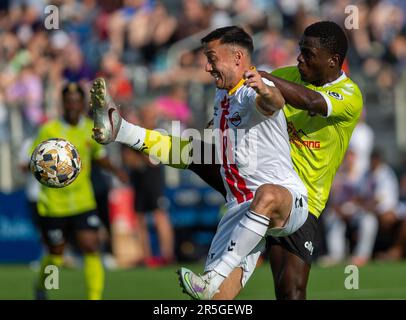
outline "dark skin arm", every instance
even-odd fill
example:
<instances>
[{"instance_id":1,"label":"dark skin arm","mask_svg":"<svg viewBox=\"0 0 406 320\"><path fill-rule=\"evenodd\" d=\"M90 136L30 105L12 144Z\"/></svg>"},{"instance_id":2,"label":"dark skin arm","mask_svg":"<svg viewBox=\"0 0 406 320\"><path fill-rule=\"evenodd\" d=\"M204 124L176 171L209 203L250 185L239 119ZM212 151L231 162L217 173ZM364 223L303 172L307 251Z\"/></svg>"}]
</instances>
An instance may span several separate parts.
<instances>
[{"instance_id":1,"label":"dark skin arm","mask_svg":"<svg viewBox=\"0 0 406 320\"><path fill-rule=\"evenodd\" d=\"M260 75L265 78L273 82L280 91L286 102L288 104L296 108L309 111L312 114L318 114L326 116L328 108L325 100L322 95L315 91L307 88L303 86L280 78L263 71L259 71Z\"/></svg>"},{"instance_id":2,"label":"dark skin arm","mask_svg":"<svg viewBox=\"0 0 406 320\"><path fill-rule=\"evenodd\" d=\"M200 164L192 163L187 168L192 171L196 174L210 186L214 189L222 194L225 199L226 197L226 191L220 172L220 164L217 164L215 160L215 156L214 156L216 152L215 145L211 143L212 153L212 161L208 164L204 164L204 154L201 155ZM208 150L204 148L209 148L206 142L200 141L201 145L201 150Z\"/></svg>"}]
</instances>

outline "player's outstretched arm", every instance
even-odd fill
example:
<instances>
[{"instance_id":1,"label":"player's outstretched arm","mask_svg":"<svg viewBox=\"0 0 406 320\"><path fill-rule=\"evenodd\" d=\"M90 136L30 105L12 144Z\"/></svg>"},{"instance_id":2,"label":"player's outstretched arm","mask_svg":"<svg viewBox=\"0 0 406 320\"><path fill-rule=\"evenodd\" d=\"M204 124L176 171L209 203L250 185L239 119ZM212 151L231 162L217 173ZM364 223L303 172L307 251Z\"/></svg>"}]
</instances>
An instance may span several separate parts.
<instances>
[{"instance_id":1,"label":"player's outstretched arm","mask_svg":"<svg viewBox=\"0 0 406 320\"><path fill-rule=\"evenodd\" d=\"M256 91L257 95L256 100L257 105L261 112L266 115L272 115L276 111L281 109L284 107L285 101L279 89L274 86L272 86L265 84L260 74L254 69L245 72L244 75L245 81L245 85L252 88Z\"/></svg>"},{"instance_id":2,"label":"player's outstretched arm","mask_svg":"<svg viewBox=\"0 0 406 320\"><path fill-rule=\"evenodd\" d=\"M286 102L287 103L296 108L308 111L315 114L319 114L323 116L327 116L328 108L327 104L323 96L319 93L313 90L309 89L304 86L282 79L271 74L263 71L259 71L259 73L262 77L267 79L273 82L282 94Z\"/></svg>"}]
</instances>

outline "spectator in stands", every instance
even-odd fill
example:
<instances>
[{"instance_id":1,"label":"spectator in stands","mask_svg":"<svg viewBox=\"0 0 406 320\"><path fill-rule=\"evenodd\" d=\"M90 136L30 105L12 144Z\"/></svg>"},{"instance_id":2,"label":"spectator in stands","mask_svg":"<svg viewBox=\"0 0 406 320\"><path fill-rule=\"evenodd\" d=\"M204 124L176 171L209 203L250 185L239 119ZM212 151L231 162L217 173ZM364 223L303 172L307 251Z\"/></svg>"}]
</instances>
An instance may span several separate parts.
<instances>
[{"instance_id":1,"label":"spectator in stands","mask_svg":"<svg viewBox=\"0 0 406 320\"><path fill-rule=\"evenodd\" d=\"M392 229L397 220L397 210L399 199L399 188L396 176L393 170L384 159L383 156L382 151L375 149L371 155L370 167L367 173L361 181L360 186L360 190L359 205L366 210L378 216L380 228L387 232Z\"/></svg>"},{"instance_id":2,"label":"spectator in stands","mask_svg":"<svg viewBox=\"0 0 406 320\"><path fill-rule=\"evenodd\" d=\"M82 84L91 80L94 78L94 73L86 62L81 51L79 46L75 44L70 44L65 48L64 53L64 61L65 65L63 73L63 77L70 82L78 82L82 83Z\"/></svg>"},{"instance_id":3,"label":"spectator in stands","mask_svg":"<svg viewBox=\"0 0 406 320\"><path fill-rule=\"evenodd\" d=\"M202 0L182 0L182 10L178 18L178 25L175 34L175 39L180 40L204 30L208 28L210 24L210 14L209 7L204 4Z\"/></svg>"},{"instance_id":4,"label":"spectator in stands","mask_svg":"<svg viewBox=\"0 0 406 320\"><path fill-rule=\"evenodd\" d=\"M169 94L157 98L153 103L153 107L157 113L157 117L168 122L174 120L178 120L184 125L190 124L191 120L191 112L187 102L187 90L186 86L180 84L176 84L170 87Z\"/></svg>"},{"instance_id":5,"label":"spectator in stands","mask_svg":"<svg viewBox=\"0 0 406 320\"><path fill-rule=\"evenodd\" d=\"M399 221L399 226L395 236L394 242L388 250L378 255L378 258L385 260L399 260L406 257L406 252L406 173L403 173L400 178L399 199L399 205L397 209L397 217Z\"/></svg>"},{"instance_id":6,"label":"spectator in stands","mask_svg":"<svg viewBox=\"0 0 406 320\"><path fill-rule=\"evenodd\" d=\"M110 50L121 58L128 44L127 35L135 33L139 35L148 31L150 29L145 24L151 17L151 13L155 5L153 0L124 0L123 7L119 8L112 14L108 24L109 39L111 43ZM136 30L131 30L135 21L141 21L141 28L137 28ZM136 37L132 36L134 42Z\"/></svg>"},{"instance_id":7,"label":"spectator in stands","mask_svg":"<svg viewBox=\"0 0 406 320\"><path fill-rule=\"evenodd\" d=\"M101 63L101 69L97 76L105 78L109 83L109 89L111 93L112 98L119 103L127 103L132 102L134 95L132 84L129 78L128 71L125 65L119 60L118 56L111 52L104 54Z\"/></svg>"},{"instance_id":8,"label":"spectator in stands","mask_svg":"<svg viewBox=\"0 0 406 320\"><path fill-rule=\"evenodd\" d=\"M43 85L41 79L36 73L32 64L28 64L21 69L21 71L13 84L9 86L6 95L8 103L15 105L17 107L21 108L25 123L24 127L26 135L32 135L38 127L45 119L42 107L43 99Z\"/></svg>"},{"instance_id":9,"label":"spectator in stands","mask_svg":"<svg viewBox=\"0 0 406 320\"><path fill-rule=\"evenodd\" d=\"M350 142L350 146L351 150L355 153L354 176L354 180L358 181L364 176L369 168L370 164L370 159L374 144L374 133L372 129L365 121L366 113L364 109L360 119L360 120L353 132Z\"/></svg>"},{"instance_id":10,"label":"spectator in stands","mask_svg":"<svg viewBox=\"0 0 406 320\"><path fill-rule=\"evenodd\" d=\"M154 59L160 49L169 43L173 36L177 26L177 19L169 14L165 6L163 6L158 0L150 10L138 11L130 22L129 27L128 40L130 48L140 50L144 61L148 64L154 61Z\"/></svg>"},{"instance_id":11,"label":"spectator in stands","mask_svg":"<svg viewBox=\"0 0 406 320\"><path fill-rule=\"evenodd\" d=\"M371 155L370 168L360 183L360 193L357 202L360 207L367 212L376 216L379 222L379 227L378 240L390 237L392 244L396 239L396 231L402 220L399 209L399 188L396 176L392 168L384 160L382 152L378 150L374 150ZM379 247L379 240L376 244L378 251Z\"/></svg>"},{"instance_id":12,"label":"spectator in stands","mask_svg":"<svg viewBox=\"0 0 406 320\"><path fill-rule=\"evenodd\" d=\"M167 70L160 72L155 72L150 75L149 79L149 83L152 89L153 88L169 86L173 84L186 84L192 82L203 84L209 84L211 80L210 75L205 71L201 64L206 62L202 59L204 56L201 50L197 50L195 51L186 51L181 54L179 63L175 65L171 68Z\"/></svg>"},{"instance_id":13,"label":"spectator in stands","mask_svg":"<svg viewBox=\"0 0 406 320\"><path fill-rule=\"evenodd\" d=\"M378 228L378 219L374 214L366 210L358 204L357 190L359 186L359 178L356 165L357 163L356 158L357 154L352 149L348 149L344 162L336 176L334 182L330 197L329 204L324 220L326 224L326 238L328 255L320 260L325 265L332 265L343 261L347 254L347 248L346 239L347 229L351 229L355 235L355 244L351 254L351 263L361 266L367 263L371 259Z\"/></svg>"}]
</instances>

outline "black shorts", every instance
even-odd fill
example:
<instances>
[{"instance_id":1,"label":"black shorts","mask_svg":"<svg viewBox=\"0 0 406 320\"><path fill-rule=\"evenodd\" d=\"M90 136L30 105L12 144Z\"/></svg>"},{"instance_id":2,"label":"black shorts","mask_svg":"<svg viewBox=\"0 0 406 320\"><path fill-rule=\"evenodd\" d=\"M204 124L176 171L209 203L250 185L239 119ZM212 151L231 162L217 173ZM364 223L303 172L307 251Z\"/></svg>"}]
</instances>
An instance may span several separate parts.
<instances>
[{"instance_id":1,"label":"black shorts","mask_svg":"<svg viewBox=\"0 0 406 320\"><path fill-rule=\"evenodd\" d=\"M139 170L134 170L130 175L131 179L135 192L135 200L134 207L137 213L144 213L151 212L164 206L162 205L164 196L163 187L164 185L163 168L162 166L148 166L148 165Z\"/></svg>"},{"instance_id":2,"label":"black shorts","mask_svg":"<svg viewBox=\"0 0 406 320\"><path fill-rule=\"evenodd\" d=\"M97 231L100 226L100 219L98 215L96 210L92 210L84 213L66 217L45 217L38 215L37 218L37 223L39 227L44 240L48 245L52 246L56 246L65 243L68 237L72 235L74 232L84 230L92 230Z\"/></svg>"},{"instance_id":3,"label":"black shorts","mask_svg":"<svg viewBox=\"0 0 406 320\"><path fill-rule=\"evenodd\" d=\"M299 228L296 232L289 236L283 237L277 237L267 236L267 248L274 245L279 245L290 252L294 254L300 258L305 262L310 265L312 264L313 258L316 254L318 225L318 220L313 214L309 213L307 219L301 228Z\"/></svg>"}]
</instances>

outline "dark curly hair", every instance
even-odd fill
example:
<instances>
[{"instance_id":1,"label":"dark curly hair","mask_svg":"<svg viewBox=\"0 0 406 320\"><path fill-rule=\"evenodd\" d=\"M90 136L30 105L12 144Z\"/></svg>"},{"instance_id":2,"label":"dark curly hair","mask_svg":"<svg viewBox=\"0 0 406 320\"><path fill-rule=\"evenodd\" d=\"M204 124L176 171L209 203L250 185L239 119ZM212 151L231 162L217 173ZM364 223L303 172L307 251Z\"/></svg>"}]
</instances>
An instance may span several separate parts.
<instances>
[{"instance_id":1,"label":"dark curly hair","mask_svg":"<svg viewBox=\"0 0 406 320\"><path fill-rule=\"evenodd\" d=\"M346 35L344 31L339 25L334 22L330 21L321 21L313 24L307 27L304 32L304 36L319 38L321 46L325 49L334 54L338 54L340 58L340 66L344 61L348 47L348 41Z\"/></svg>"},{"instance_id":2,"label":"dark curly hair","mask_svg":"<svg viewBox=\"0 0 406 320\"><path fill-rule=\"evenodd\" d=\"M85 93L82 87L76 82L69 82L65 84L62 90L62 97L65 98L67 94L76 92L80 94L83 100L85 97Z\"/></svg>"}]
</instances>

